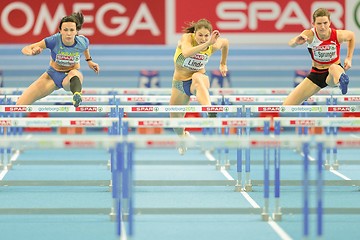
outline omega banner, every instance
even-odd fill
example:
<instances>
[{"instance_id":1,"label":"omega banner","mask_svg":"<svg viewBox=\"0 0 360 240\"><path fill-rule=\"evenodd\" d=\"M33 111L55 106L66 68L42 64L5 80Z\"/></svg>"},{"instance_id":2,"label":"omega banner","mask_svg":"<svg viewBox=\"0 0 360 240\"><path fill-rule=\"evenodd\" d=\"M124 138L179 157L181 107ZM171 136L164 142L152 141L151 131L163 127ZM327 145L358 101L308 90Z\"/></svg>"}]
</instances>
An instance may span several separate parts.
<instances>
[{"instance_id":1,"label":"omega banner","mask_svg":"<svg viewBox=\"0 0 360 240\"><path fill-rule=\"evenodd\" d=\"M358 36L360 25L360 0L295 0L291 1L277 0L264 1L260 0L209 0L205 1L181 0L104 0L100 1L94 0L55 0L47 2L36 0L0 0L0 44L19 43L26 43L38 41L45 37L58 31L59 22L62 17L76 11L82 11L85 16L85 22L80 33L88 36L92 44L176 44L186 23L206 18L212 22L214 29L217 29L234 44L246 44L250 43L267 44L283 44L304 29L311 27L312 17L312 12L319 7L327 7L331 12L332 27L353 30Z\"/></svg>"},{"instance_id":2,"label":"omega banner","mask_svg":"<svg viewBox=\"0 0 360 240\"><path fill-rule=\"evenodd\" d=\"M47 36L57 32L61 18L74 12L81 11L85 17L85 21L82 29L79 33L86 35L90 40L92 44L165 44L165 0L60 0L47 1L39 0L0 0L1 17L0 32L0 43L16 43L33 42L38 41Z\"/></svg>"}]
</instances>

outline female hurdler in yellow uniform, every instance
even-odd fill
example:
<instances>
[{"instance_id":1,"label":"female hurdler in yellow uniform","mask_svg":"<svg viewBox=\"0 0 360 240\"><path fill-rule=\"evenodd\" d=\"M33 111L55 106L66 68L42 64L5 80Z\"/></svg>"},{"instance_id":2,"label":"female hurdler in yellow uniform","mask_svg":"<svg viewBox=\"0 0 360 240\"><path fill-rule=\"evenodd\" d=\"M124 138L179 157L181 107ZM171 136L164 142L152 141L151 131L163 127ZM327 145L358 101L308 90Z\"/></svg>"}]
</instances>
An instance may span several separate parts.
<instances>
[{"instance_id":1,"label":"female hurdler in yellow uniform","mask_svg":"<svg viewBox=\"0 0 360 240\"><path fill-rule=\"evenodd\" d=\"M228 39L220 38L220 34L218 30L213 31L211 23L207 19L202 19L197 22L192 22L184 29L184 33L177 46L174 57L174 67L175 67L172 84L172 91L170 101L170 105L185 105L189 104L190 96L194 94L201 105L211 105L210 95L208 90L210 86L209 78L206 74L205 66L208 61L210 56L217 50L221 50L221 58L219 68L222 76L226 76L228 70L227 67L227 61L229 45ZM183 128L174 128L175 133L180 136L187 136L190 134ZM169 117L176 118L181 118L185 116L185 113L171 113ZM188 150L183 146L178 149L181 156ZM208 113L209 117L214 117L216 113Z\"/></svg>"}]
</instances>

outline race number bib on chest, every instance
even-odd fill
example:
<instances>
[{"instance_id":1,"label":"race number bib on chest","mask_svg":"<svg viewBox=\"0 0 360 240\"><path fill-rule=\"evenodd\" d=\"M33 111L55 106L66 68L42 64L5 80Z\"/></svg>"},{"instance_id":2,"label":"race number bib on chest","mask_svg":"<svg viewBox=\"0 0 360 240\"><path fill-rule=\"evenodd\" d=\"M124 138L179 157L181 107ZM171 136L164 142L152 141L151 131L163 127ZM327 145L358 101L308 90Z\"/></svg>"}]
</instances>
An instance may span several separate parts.
<instances>
[{"instance_id":1,"label":"race number bib on chest","mask_svg":"<svg viewBox=\"0 0 360 240\"><path fill-rule=\"evenodd\" d=\"M336 45L324 45L320 46L314 46L313 48L313 52L314 58L316 61L323 62L330 62L338 57L337 54L337 52Z\"/></svg>"},{"instance_id":2,"label":"race number bib on chest","mask_svg":"<svg viewBox=\"0 0 360 240\"><path fill-rule=\"evenodd\" d=\"M196 71L197 71L204 68L209 59L209 56L204 54L197 54L191 57L186 58L183 63L182 66L191 70Z\"/></svg>"}]
</instances>

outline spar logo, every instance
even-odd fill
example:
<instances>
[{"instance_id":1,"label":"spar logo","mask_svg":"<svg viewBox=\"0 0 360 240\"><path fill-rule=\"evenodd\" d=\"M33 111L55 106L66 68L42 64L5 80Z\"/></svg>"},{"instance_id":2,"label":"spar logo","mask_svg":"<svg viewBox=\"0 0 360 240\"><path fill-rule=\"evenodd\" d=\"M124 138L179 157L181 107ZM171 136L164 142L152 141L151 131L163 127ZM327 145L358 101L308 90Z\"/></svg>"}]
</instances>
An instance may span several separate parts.
<instances>
[{"instance_id":1,"label":"spar logo","mask_svg":"<svg viewBox=\"0 0 360 240\"><path fill-rule=\"evenodd\" d=\"M129 101L132 102L130 101L137 102L145 102L146 101L145 97L129 97L128 96L127 101Z\"/></svg>"},{"instance_id":2,"label":"spar logo","mask_svg":"<svg viewBox=\"0 0 360 240\"><path fill-rule=\"evenodd\" d=\"M12 107L5 107L5 112L31 112L32 110L32 108L30 107L19 107L16 106Z\"/></svg>"},{"instance_id":3,"label":"spar logo","mask_svg":"<svg viewBox=\"0 0 360 240\"><path fill-rule=\"evenodd\" d=\"M222 122L222 126L246 126L248 125L248 121L244 120L223 120Z\"/></svg>"},{"instance_id":4,"label":"spar logo","mask_svg":"<svg viewBox=\"0 0 360 240\"><path fill-rule=\"evenodd\" d=\"M314 120L290 120L290 125L303 126L314 126L316 125L316 121Z\"/></svg>"},{"instance_id":5,"label":"spar logo","mask_svg":"<svg viewBox=\"0 0 360 240\"><path fill-rule=\"evenodd\" d=\"M11 125L11 120L0 120L0 126L11 126L12 124Z\"/></svg>"},{"instance_id":6,"label":"spar logo","mask_svg":"<svg viewBox=\"0 0 360 240\"><path fill-rule=\"evenodd\" d=\"M138 124L140 126L147 126L160 127L164 126L164 125L163 121L157 120L148 120L144 121L139 121Z\"/></svg>"},{"instance_id":7,"label":"spar logo","mask_svg":"<svg viewBox=\"0 0 360 240\"><path fill-rule=\"evenodd\" d=\"M74 148L93 148L97 146L96 142L92 141L84 141L76 140L72 141L70 140L66 140L64 141L64 145L65 147Z\"/></svg>"},{"instance_id":8,"label":"spar logo","mask_svg":"<svg viewBox=\"0 0 360 240\"><path fill-rule=\"evenodd\" d=\"M271 90L271 93L274 94L288 94L288 91L287 90L279 89L274 89L276 90Z\"/></svg>"},{"instance_id":9,"label":"spar logo","mask_svg":"<svg viewBox=\"0 0 360 240\"><path fill-rule=\"evenodd\" d=\"M255 98L253 97L236 97L235 99L236 101L245 102L254 102L255 100Z\"/></svg>"},{"instance_id":10,"label":"spar logo","mask_svg":"<svg viewBox=\"0 0 360 240\"><path fill-rule=\"evenodd\" d=\"M340 147L358 147L356 148L360 147L360 140L355 140L356 139L352 140L340 140L336 141L336 145Z\"/></svg>"},{"instance_id":11,"label":"spar logo","mask_svg":"<svg viewBox=\"0 0 360 240\"><path fill-rule=\"evenodd\" d=\"M213 112L228 112L229 110L229 108L227 107L220 107L212 106L210 107L202 107L202 111Z\"/></svg>"},{"instance_id":12,"label":"spar logo","mask_svg":"<svg viewBox=\"0 0 360 240\"><path fill-rule=\"evenodd\" d=\"M131 111L134 112L156 112L160 109L158 107L144 106L141 107L141 106L137 107L131 107Z\"/></svg>"},{"instance_id":13,"label":"spar logo","mask_svg":"<svg viewBox=\"0 0 360 240\"><path fill-rule=\"evenodd\" d=\"M83 99L82 97L83 102L97 102L97 98L95 97L84 96Z\"/></svg>"},{"instance_id":14,"label":"spar logo","mask_svg":"<svg viewBox=\"0 0 360 240\"><path fill-rule=\"evenodd\" d=\"M71 120L70 123L70 125L75 126L95 126L97 125L95 120Z\"/></svg>"},{"instance_id":15,"label":"spar logo","mask_svg":"<svg viewBox=\"0 0 360 240\"><path fill-rule=\"evenodd\" d=\"M353 107L343 107L345 106L339 107L341 106L337 107L333 106L335 107L328 107L328 111L331 112L354 112L355 110L355 108Z\"/></svg>"},{"instance_id":16,"label":"spar logo","mask_svg":"<svg viewBox=\"0 0 360 240\"><path fill-rule=\"evenodd\" d=\"M173 141L161 140L147 140L145 144L149 147L162 147L164 148L169 147L173 147L177 146L177 142Z\"/></svg>"},{"instance_id":17,"label":"spar logo","mask_svg":"<svg viewBox=\"0 0 360 240\"><path fill-rule=\"evenodd\" d=\"M359 102L360 101L360 97L346 97L345 96L344 101L351 102Z\"/></svg>"},{"instance_id":18,"label":"spar logo","mask_svg":"<svg viewBox=\"0 0 360 240\"><path fill-rule=\"evenodd\" d=\"M82 107L77 107L76 110L76 112L101 112L103 111L102 107L98 107L92 106L94 107L80 106Z\"/></svg>"},{"instance_id":19,"label":"spar logo","mask_svg":"<svg viewBox=\"0 0 360 240\"><path fill-rule=\"evenodd\" d=\"M254 147L261 147L268 146L272 147L271 146L275 147L280 145L281 144L280 140L252 140L251 142L250 140L250 145Z\"/></svg>"},{"instance_id":20,"label":"spar logo","mask_svg":"<svg viewBox=\"0 0 360 240\"><path fill-rule=\"evenodd\" d=\"M266 107L258 107L258 112L279 112L281 108L279 107L270 106L268 107L264 106Z\"/></svg>"}]
</instances>

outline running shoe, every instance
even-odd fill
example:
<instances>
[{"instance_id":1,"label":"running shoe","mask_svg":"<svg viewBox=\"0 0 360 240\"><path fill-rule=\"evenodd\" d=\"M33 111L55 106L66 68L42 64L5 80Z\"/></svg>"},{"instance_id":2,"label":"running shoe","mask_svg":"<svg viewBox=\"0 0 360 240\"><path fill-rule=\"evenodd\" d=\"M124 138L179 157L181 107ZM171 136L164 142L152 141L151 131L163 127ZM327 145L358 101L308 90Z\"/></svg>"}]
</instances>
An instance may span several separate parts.
<instances>
[{"instance_id":1,"label":"running shoe","mask_svg":"<svg viewBox=\"0 0 360 240\"><path fill-rule=\"evenodd\" d=\"M77 92L76 91L73 95L73 103L74 107L78 107L82 101L81 93Z\"/></svg>"},{"instance_id":2,"label":"running shoe","mask_svg":"<svg viewBox=\"0 0 360 240\"><path fill-rule=\"evenodd\" d=\"M349 78L345 73L342 73L339 80L339 88L340 88L343 95L345 95L346 94L348 90Z\"/></svg>"},{"instance_id":3,"label":"running shoe","mask_svg":"<svg viewBox=\"0 0 360 240\"><path fill-rule=\"evenodd\" d=\"M187 149L187 147L185 146L180 146L182 145L181 143L179 148L178 146L178 151L180 155L184 155L186 153ZM185 131L183 136L182 136L183 138L191 136L189 135L191 134L187 131Z\"/></svg>"},{"instance_id":4,"label":"running shoe","mask_svg":"<svg viewBox=\"0 0 360 240\"><path fill-rule=\"evenodd\" d=\"M207 113L209 118L216 118L217 116L217 112L209 112Z\"/></svg>"}]
</instances>

